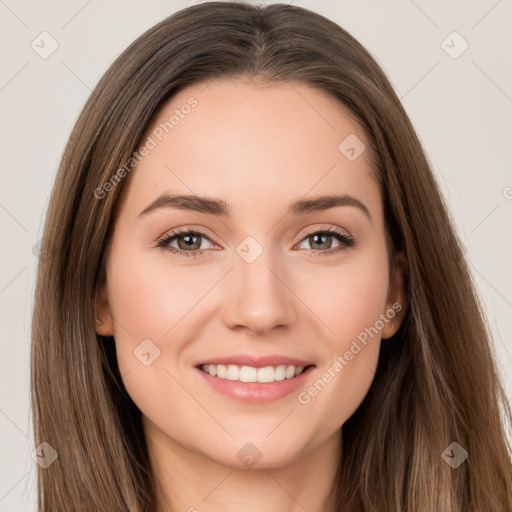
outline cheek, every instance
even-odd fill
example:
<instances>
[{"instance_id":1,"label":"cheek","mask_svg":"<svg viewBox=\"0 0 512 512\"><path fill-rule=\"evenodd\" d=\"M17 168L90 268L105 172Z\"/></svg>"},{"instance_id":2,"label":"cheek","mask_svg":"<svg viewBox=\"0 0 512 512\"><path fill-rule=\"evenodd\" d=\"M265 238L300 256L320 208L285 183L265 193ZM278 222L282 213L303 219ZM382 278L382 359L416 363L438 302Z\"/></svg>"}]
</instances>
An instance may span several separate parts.
<instances>
[{"instance_id":1,"label":"cheek","mask_svg":"<svg viewBox=\"0 0 512 512\"><path fill-rule=\"evenodd\" d=\"M387 265L381 263L381 259L376 257L371 259L362 259L352 265L341 266L335 271L329 272L329 281L323 280L317 272L309 275L307 284L308 294L308 305L327 327L322 338L325 355L315 381L299 395L298 400L313 416L324 416L330 428L335 429L344 423L356 410L366 395L373 380L378 361L381 341L382 315L385 311L388 288L388 273ZM325 287L318 287L320 282L328 283Z\"/></svg>"},{"instance_id":2,"label":"cheek","mask_svg":"<svg viewBox=\"0 0 512 512\"><path fill-rule=\"evenodd\" d=\"M385 308L388 291L388 270L386 264L382 265L379 257L371 258L364 257L359 260L355 257L350 264L342 265L336 268L320 269L304 273L307 277L301 280L303 286L300 297L306 297L307 305L326 327L325 334L325 339L332 351L343 352L348 349L352 340L356 338L361 334L360 338L364 338L364 334L370 330L375 335L375 325L380 332L382 326L378 321Z\"/></svg>"},{"instance_id":3,"label":"cheek","mask_svg":"<svg viewBox=\"0 0 512 512\"><path fill-rule=\"evenodd\" d=\"M201 273L192 272L192 267L186 268L168 267L160 260L158 265L148 260L144 261L135 255L131 256L125 252L122 258L113 253L109 273L109 294L111 310L115 320L115 338L117 359L120 373L128 394L146 416L154 417L167 412L172 413L171 402L168 397L173 396L172 404L186 403L189 398L180 385L172 377L175 373L175 358L182 350L189 335L193 336L194 316L194 306L213 284L200 279Z\"/></svg>"},{"instance_id":4,"label":"cheek","mask_svg":"<svg viewBox=\"0 0 512 512\"><path fill-rule=\"evenodd\" d=\"M111 266L109 285L112 311L117 321L115 328L120 339L126 339L128 331L131 342L139 343L146 338L162 341L172 336L174 327L180 327L181 322L189 322L189 314L195 305L212 284L204 279L203 273L196 271L192 267L166 266L164 258L143 259L126 257Z\"/></svg>"},{"instance_id":5,"label":"cheek","mask_svg":"<svg viewBox=\"0 0 512 512\"><path fill-rule=\"evenodd\" d=\"M385 277L371 272L365 272L348 276L340 284L340 293L335 296L331 302L331 320L334 326L333 330L337 333L337 337L341 342L340 349L344 349L347 343L356 338L364 338L363 333L370 331L375 334L375 327L380 331L376 325L380 314L384 311L387 293L387 281Z\"/></svg>"}]
</instances>

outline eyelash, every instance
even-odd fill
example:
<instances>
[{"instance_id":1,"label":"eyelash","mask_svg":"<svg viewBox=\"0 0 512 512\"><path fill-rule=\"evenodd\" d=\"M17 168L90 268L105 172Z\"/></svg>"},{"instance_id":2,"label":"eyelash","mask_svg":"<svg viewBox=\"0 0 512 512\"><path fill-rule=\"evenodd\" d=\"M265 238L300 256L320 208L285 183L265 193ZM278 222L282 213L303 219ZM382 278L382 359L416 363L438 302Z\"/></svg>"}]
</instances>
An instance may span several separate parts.
<instances>
[{"instance_id":1,"label":"eyelash","mask_svg":"<svg viewBox=\"0 0 512 512\"><path fill-rule=\"evenodd\" d=\"M198 229L184 228L164 235L157 240L156 248L162 248L176 255L186 257L195 257L203 255L204 250L185 251L177 249L168 245L173 240L181 235L186 234L199 235L211 241L206 233ZM352 237L345 234L341 231L335 228L328 228L323 230L312 230L306 233L300 242L309 236L315 234L323 234L332 235L342 243L342 245L334 250L320 251L308 250L316 257L336 254L355 245L355 239Z\"/></svg>"}]
</instances>

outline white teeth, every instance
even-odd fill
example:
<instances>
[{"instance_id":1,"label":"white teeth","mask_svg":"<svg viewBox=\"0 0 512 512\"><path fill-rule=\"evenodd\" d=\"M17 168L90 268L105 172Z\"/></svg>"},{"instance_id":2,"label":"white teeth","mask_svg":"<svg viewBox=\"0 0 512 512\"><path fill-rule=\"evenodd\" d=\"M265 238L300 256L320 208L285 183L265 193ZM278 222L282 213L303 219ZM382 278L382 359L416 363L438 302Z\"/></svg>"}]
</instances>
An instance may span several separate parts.
<instances>
[{"instance_id":1,"label":"white teeth","mask_svg":"<svg viewBox=\"0 0 512 512\"><path fill-rule=\"evenodd\" d=\"M292 378L301 374L305 367L301 366L296 367L292 365L280 365L276 367L270 366L262 368L258 368L247 366L241 366L231 364L227 365L202 365L201 369L212 376L225 379L246 382L270 383L275 381L279 381Z\"/></svg>"},{"instance_id":2,"label":"white teeth","mask_svg":"<svg viewBox=\"0 0 512 512\"><path fill-rule=\"evenodd\" d=\"M240 374L240 369L238 366L234 365L228 365L227 369L226 378L226 379L231 380L239 380Z\"/></svg>"},{"instance_id":3,"label":"white teeth","mask_svg":"<svg viewBox=\"0 0 512 512\"><path fill-rule=\"evenodd\" d=\"M239 380L243 382L256 382L258 378L258 371L256 368L245 366L244 366L240 368L239 375Z\"/></svg>"},{"instance_id":4,"label":"white teeth","mask_svg":"<svg viewBox=\"0 0 512 512\"><path fill-rule=\"evenodd\" d=\"M257 382L264 383L277 381L284 380L285 376L284 366L282 365L275 368L273 367L266 367L257 369Z\"/></svg>"}]
</instances>

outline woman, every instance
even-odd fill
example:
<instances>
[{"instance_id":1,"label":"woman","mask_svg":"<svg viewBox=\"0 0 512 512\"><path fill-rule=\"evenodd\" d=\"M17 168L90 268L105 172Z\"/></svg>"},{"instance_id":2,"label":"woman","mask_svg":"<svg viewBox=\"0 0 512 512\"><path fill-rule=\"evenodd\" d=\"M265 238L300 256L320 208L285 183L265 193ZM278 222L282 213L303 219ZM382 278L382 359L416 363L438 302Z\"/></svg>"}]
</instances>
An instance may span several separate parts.
<instances>
[{"instance_id":1,"label":"woman","mask_svg":"<svg viewBox=\"0 0 512 512\"><path fill-rule=\"evenodd\" d=\"M385 75L367 51L343 29L318 14L290 5L253 6L234 2L211 2L183 9L140 36L110 67L85 105L64 152L47 214L33 316L32 389L36 447L47 442L57 457L38 472L39 511L301 510L322 511L512 511L512 464L502 416L511 422L510 410L496 368L482 310L443 199L411 123Z\"/></svg>"}]
</instances>

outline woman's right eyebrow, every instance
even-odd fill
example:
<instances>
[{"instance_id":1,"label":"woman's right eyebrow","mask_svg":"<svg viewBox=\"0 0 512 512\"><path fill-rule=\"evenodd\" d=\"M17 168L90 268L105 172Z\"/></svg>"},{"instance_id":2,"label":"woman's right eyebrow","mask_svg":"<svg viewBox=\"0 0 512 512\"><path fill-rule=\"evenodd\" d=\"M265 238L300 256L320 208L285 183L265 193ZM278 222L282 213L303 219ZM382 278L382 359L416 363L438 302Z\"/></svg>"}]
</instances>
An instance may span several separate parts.
<instances>
[{"instance_id":1,"label":"woman's right eyebrow","mask_svg":"<svg viewBox=\"0 0 512 512\"><path fill-rule=\"evenodd\" d=\"M171 208L194 211L219 216L230 217L231 213L228 204L222 200L195 195L188 195L163 193L140 213L139 217L145 216L154 211L163 208Z\"/></svg>"},{"instance_id":2,"label":"woman's right eyebrow","mask_svg":"<svg viewBox=\"0 0 512 512\"><path fill-rule=\"evenodd\" d=\"M226 202L220 199L196 195L172 194L165 192L148 205L138 216L143 217L154 211L164 208L171 208L198 212L223 217L230 217L232 214L230 207ZM358 199L349 195L333 195L331 194L299 199L289 205L286 214L299 215L303 215L308 213L322 211L337 207L348 206L355 207L363 212L370 222L372 222L372 217L368 208Z\"/></svg>"}]
</instances>

